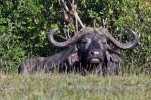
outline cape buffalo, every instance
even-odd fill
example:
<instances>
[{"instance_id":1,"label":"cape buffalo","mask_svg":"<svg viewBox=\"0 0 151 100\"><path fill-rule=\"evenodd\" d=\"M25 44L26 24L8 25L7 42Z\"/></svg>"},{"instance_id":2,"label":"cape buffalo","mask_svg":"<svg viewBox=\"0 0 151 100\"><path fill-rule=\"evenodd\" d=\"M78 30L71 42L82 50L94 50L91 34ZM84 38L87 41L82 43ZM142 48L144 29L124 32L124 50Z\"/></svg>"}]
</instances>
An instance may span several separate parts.
<instances>
[{"instance_id":1,"label":"cape buffalo","mask_svg":"<svg viewBox=\"0 0 151 100\"><path fill-rule=\"evenodd\" d=\"M104 75L107 74L118 74L119 63L123 60L119 53L110 46L110 42L111 43L118 48L125 50L133 48L137 43L138 41L138 36L133 30L129 29L127 29L128 31L132 33L133 38L131 42L127 43L122 43L116 40L108 31L108 29L102 27L98 28L88 27L84 27L76 34L71 38L63 42L59 42L54 39L54 33L59 29L57 28L53 29L48 32L48 39L51 44L58 48L66 48L65 50L52 56L48 57L43 57L25 60L19 67L19 73L22 73L29 74L40 69L44 70L46 72L52 72L56 69L60 72L67 70L69 72L75 69L75 71L84 74L87 72L94 72L100 74L100 73Z\"/></svg>"}]
</instances>

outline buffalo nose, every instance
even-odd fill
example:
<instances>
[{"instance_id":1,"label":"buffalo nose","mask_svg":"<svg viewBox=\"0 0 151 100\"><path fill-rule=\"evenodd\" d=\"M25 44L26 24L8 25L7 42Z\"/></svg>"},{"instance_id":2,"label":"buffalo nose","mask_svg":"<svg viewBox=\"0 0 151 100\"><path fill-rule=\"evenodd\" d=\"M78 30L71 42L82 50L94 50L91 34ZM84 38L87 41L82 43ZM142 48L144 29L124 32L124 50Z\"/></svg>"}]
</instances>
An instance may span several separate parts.
<instances>
[{"instance_id":1,"label":"buffalo nose","mask_svg":"<svg viewBox=\"0 0 151 100\"><path fill-rule=\"evenodd\" d=\"M99 56L100 54L100 52L96 51L91 51L91 55L95 56Z\"/></svg>"}]
</instances>

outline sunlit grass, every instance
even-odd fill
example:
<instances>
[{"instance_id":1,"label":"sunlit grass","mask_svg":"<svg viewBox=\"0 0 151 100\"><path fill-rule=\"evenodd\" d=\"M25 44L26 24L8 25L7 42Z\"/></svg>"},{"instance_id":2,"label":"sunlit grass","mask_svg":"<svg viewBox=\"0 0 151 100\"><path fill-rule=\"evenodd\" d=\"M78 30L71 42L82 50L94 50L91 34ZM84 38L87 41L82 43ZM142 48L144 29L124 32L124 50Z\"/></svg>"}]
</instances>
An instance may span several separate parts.
<instances>
[{"instance_id":1,"label":"sunlit grass","mask_svg":"<svg viewBox=\"0 0 151 100\"><path fill-rule=\"evenodd\" d=\"M117 100L151 100L151 76L140 75L138 76L134 75L126 76L102 77L100 77L96 75L91 75L83 76L75 74L61 74L45 75L41 75L43 74L37 75L37 74L29 76L15 75L7 75L1 74L0 77L0 100L27 100L25 99L32 100Z\"/></svg>"}]
</instances>

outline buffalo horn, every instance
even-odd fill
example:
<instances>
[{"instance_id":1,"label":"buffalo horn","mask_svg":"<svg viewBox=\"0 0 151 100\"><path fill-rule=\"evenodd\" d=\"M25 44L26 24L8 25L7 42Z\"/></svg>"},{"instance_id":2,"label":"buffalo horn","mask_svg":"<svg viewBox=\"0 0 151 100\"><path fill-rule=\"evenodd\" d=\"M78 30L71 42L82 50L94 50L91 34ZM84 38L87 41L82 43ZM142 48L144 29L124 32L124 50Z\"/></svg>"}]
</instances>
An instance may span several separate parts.
<instances>
[{"instance_id":1,"label":"buffalo horn","mask_svg":"<svg viewBox=\"0 0 151 100\"><path fill-rule=\"evenodd\" d=\"M125 29L128 30L130 33L131 31L131 33L133 37L132 41L127 43L122 43L118 41L109 33L107 29L103 28L105 29L100 29L105 32L102 32L105 34L111 43L112 43L117 47L124 50L133 48L137 43L138 41L138 37L137 33L130 29Z\"/></svg>"},{"instance_id":2,"label":"buffalo horn","mask_svg":"<svg viewBox=\"0 0 151 100\"><path fill-rule=\"evenodd\" d=\"M71 38L70 38L67 40L63 42L56 42L58 41L54 40L54 36L53 38L55 32L59 29L58 28L52 29L48 32L48 38L49 42L55 46L60 48L63 47L67 47L81 39L83 35L90 33L93 31L94 31L94 29L90 27L87 27L83 28L76 34Z\"/></svg>"}]
</instances>

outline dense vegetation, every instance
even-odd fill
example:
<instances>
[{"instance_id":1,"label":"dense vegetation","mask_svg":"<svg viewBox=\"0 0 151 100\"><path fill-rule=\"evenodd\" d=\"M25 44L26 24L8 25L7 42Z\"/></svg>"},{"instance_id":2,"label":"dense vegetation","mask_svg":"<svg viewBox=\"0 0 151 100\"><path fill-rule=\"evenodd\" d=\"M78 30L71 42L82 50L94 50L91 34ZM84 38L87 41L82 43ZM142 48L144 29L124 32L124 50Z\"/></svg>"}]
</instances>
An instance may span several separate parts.
<instances>
[{"instance_id":1,"label":"dense vegetation","mask_svg":"<svg viewBox=\"0 0 151 100\"><path fill-rule=\"evenodd\" d=\"M9 73L16 73L19 64L25 59L31 57L48 56L59 50L53 48L48 44L46 36L47 36L47 32L49 28L59 27L62 34L66 27L64 24L64 20L62 14L62 10L58 4L58 0L0 0L0 68L2 72ZM124 55L125 61L121 64L123 72L138 73L142 72L145 73L150 73L151 71L151 12L151 2L148 0L79 0L77 7L78 7L77 11L81 19L86 26L92 26L98 27L102 25L103 19L107 19L106 27L111 31L109 32L118 38L120 40L124 42L130 37L129 34L124 31L124 28L130 28L134 30L138 33L140 38L138 44L135 49L126 51L117 50L122 53L123 57ZM69 23L67 27L71 27L73 23ZM72 31L74 30L69 30Z\"/></svg>"}]
</instances>

